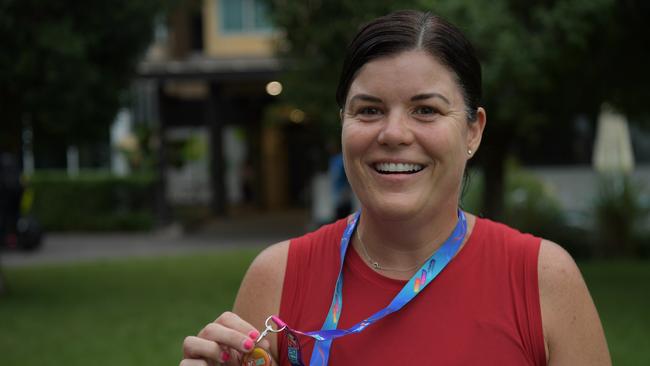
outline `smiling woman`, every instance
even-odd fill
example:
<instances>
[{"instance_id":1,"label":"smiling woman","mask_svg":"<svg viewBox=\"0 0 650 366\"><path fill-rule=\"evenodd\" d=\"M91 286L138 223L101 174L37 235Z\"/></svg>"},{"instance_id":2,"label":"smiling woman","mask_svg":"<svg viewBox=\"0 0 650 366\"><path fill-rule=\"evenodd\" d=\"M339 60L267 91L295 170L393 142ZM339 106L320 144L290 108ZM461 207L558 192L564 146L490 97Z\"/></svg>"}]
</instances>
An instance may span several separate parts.
<instances>
[{"instance_id":1,"label":"smiling woman","mask_svg":"<svg viewBox=\"0 0 650 366\"><path fill-rule=\"evenodd\" d=\"M258 364L303 365L302 354L310 359L309 365L403 364L450 365L610 365L609 354L597 312L575 263L558 245L459 210L460 187L466 164L478 150L487 120L485 111L479 104L481 97L481 69L472 47L456 27L429 13L403 10L374 20L362 27L349 46L336 95L341 111L343 158L348 179L361 204L361 211L309 234L271 246L255 259L242 283L233 312L225 312L196 335L185 339L182 365L241 364L241 359ZM267 332L271 318L284 331L280 337ZM272 358L249 356L269 353Z\"/></svg>"},{"instance_id":2,"label":"smiling woman","mask_svg":"<svg viewBox=\"0 0 650 366\"><path fill-rule=\"evenodd\" d=\"M430 225L433 230L450 232L455 223L460 185L466 162L470 156L467 151L477 151L486 119L484 109L478 108L476 120L469 124L462 91L451 72L426 51L414 50L383 57L361 67L350 87L343 111L342 143L347 175L365 209L388 219L398 219L419 214L438 221L440 225ZM427 237L422 240L414 240L414 246L427 241L432 233L423 234Z\"/></svg>"}]
</instances>

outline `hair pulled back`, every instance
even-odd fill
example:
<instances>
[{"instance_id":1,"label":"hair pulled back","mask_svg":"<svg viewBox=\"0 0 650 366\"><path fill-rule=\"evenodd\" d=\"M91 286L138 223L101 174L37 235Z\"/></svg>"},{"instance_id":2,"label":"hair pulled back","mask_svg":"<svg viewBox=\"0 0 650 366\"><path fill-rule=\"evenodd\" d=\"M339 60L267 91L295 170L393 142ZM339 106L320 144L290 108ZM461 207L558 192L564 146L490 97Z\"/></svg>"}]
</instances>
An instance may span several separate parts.
<instances>
[{"instance_id":1,"label":"hair pulled back","mask_svg":"<svg viewBox=\"0 0 650 366\"><path fill-rule=\"evenodd\" d=\"M423 12L411 10L402 10L377 18L362 26L348 47L336 93L336 99L340 109L344 106L350 86L360 69L367 63L378 58L396 55L402 52L414 50L423 50L435 58L454 73L461 89L467 109L468 120L475 121L476 113L482 96L481 67L471 44L459 29L445 20L428 12Z\"/></svg>"}]
</instances>

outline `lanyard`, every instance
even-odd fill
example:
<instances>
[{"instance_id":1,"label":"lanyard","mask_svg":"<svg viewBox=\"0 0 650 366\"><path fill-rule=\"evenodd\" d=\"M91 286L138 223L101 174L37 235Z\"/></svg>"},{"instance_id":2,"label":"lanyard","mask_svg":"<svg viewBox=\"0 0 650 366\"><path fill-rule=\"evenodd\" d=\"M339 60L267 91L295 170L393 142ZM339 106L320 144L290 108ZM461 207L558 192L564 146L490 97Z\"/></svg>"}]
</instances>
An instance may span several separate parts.
<instances>
[{"instance_id":1,"label":"lanyard","mask_svg":"<svg viewBox=\"0 0 650 366\"><path fill-rule=\"evenodd\" d=\"M388 315L399 310L407 304L438 275L451 260L458 251L466 233L467 228L466 219L463 211L458 209L458 221L452 233L436 252L428 259L393 299L387 307L347 329L336 329L342 310L343 263L350 240L360 217L360 212L356 213L348 224L341 239L340 252L340 266L333 297L326 319L320 331L304 332L289 328L282 320L275 316L271 317L278 326L287 326L288 333L292 340L288 350L290 363L294 366L302 366L300 351L293 333L309 336L316 340L309 365L318 366L325 366L328 362L332 341L337 338L351 334L360 332L370 325Z\"/></svg>"}]
</instances>

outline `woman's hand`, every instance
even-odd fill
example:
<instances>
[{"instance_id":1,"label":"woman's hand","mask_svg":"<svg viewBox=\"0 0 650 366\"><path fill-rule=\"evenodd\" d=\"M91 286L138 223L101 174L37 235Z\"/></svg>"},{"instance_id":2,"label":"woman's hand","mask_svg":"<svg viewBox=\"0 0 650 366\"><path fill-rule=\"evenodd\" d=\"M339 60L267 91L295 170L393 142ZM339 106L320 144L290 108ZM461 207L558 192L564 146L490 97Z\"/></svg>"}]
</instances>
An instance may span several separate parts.
<instances>
[{"instance_id":1,"label":"woman's hand","mask_svg":"<svg viewBox=\"0 0 650 366\"><path fill-rule=\"evenodd\" d=\"M260 331L234 313L230 312L224 312L215 321L207 325L195 336L186 337L183 344L183 359L179 366L211 366L219 364L241 366L244 355L257 347L264 348L270 355L270 342L264 338L256 346L255 342L260 335ZM276 361L272 359L272 365L277 365Z\"/></svg>"},{"instance_id":2,"label":"woman's hand","mask_svg":"<svg viewBox=\"0 0 650 366\"><path fill-rule=\"evenodd\" d=\"M235 366L242 365L243 356L256 347L264 349L269 355L273 365L277 365L277 335L271 332L255 346L255 342L264 328L265 322L269 315L279 313L281 296L289 245L289 240L268 247L258 255L249 268L243 280L233 307L233 312L226 312L222 314L213 322L204 327L196 336L188 336L183 342L183 359L179 365L184 366L211 366L219 364Z\"/></svg>"}]
</instances>

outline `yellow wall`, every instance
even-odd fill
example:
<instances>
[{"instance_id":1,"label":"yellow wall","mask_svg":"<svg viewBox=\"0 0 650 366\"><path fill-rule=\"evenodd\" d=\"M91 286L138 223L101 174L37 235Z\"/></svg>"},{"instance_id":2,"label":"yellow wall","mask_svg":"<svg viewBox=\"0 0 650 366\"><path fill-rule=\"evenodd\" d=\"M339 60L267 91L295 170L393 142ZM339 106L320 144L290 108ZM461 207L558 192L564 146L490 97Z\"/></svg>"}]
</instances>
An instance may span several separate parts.
<instances>
[{"instance_id":1,"label":"yellow wall","mask_svg":"<svg viewBox=\"0 0 650 366\"><path fill-rule=\"evenodd\" d=\"M257 33L240 35L222 34L220 28L220 20L218 15L219 3L220 0L204 0L203 5L204 43L204 51L207 55L215 57L239 57L254 56L261 57L273 55L274 43L275 36L271 33Z\"/></svg>"}]
</instances>

